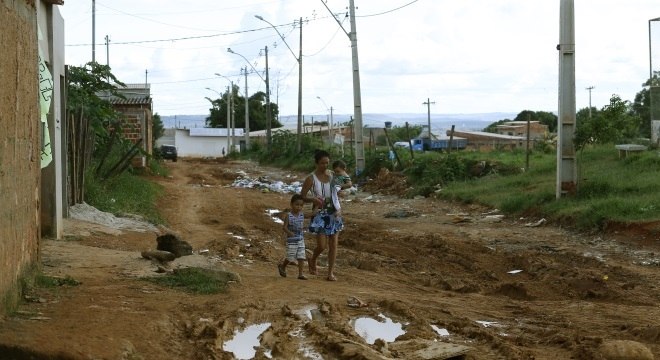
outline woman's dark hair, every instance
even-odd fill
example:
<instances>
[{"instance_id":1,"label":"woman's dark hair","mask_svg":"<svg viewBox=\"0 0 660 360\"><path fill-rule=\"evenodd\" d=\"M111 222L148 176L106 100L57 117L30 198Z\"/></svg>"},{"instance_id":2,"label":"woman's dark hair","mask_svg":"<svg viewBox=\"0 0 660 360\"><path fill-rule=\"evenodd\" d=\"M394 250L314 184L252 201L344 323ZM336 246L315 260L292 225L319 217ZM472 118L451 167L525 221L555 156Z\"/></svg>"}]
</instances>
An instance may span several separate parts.
<instances>
[{"instance_id":1,"label":"woman's dark hair","mask_svg":"<svg viewBox=\"0 0 660 360\"><path fill-rule=\"evenodd\" d=\"M315 161L315 163L318 163L321 159L325 157L330 158L330 154L327 151L319 149L320 150L316 150L314 155Z\"/></svg>"}]
</instances>

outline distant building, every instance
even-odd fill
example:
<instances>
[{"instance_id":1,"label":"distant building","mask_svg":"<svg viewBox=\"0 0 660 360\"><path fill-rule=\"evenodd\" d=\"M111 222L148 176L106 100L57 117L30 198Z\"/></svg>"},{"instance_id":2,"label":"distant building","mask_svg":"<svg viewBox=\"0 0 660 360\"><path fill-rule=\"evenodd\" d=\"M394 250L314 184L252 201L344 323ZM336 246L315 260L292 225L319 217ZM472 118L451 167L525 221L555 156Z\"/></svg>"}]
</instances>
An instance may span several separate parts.
<instances>
[{"instance_id":1,"label":"distant building","mask_svg":"<svg viewBox=\"0 0 660 360\"><path fill-rule=\"evenodd\" d=\"M527 139L527 127L528 129L527 121L511 121L500 125L496 125L496 132L501 135L518 136ZM537 121L529 121L529 135L530 140L542 139L548 131L548 126Z\"/></svg>"},{"instance_id":2,"label":"distant building","mask_svg":"<svg viewBox=\"0 0 660 360\"><path fill-rule=\"evenodd\" d=\"M122 122L122 130L124 137L135 144L140 143L139 147L143 150L145 154L151 155L153 147L152 129L153 129L152 99L150 95L150 84L126 84L126 88L121 88L117 91L125 97L125 99L113 96L110 96L109 100L115 110L121 113L123 117ZM132 165L136 167L145 167L147 164L147 156L143 155L139 155L132 159Z\"/></svg>"},{"instance_id":3,"label":"distant building","mask_svg":"<svg viewBox=\"0 0 660 360\"><path fill-rule=\"evenodd\" d=\"M174 142L167 145L176 145L179 157L221 157L230 153L230 149L233 147L235 151L239 151L245 145L243 129L211 128L193 128L191 129L175 129L174 138Z\"/></svg>"},{"instance_id":4,"label":"distant building","mask_svg":"<svg viewBox=\"0 0 660 360\"><path fill-rule=\"evenodd\" d=\"M454 131L453 133L454 137L458 137L467 139L467 143L466 148L482 151L486 151L500 149L513 149L525 146L526 137L506 135L486 132L478 131ZM446 135L450 135L451 130L448 130Z\"/></svg>"}]
</instances>

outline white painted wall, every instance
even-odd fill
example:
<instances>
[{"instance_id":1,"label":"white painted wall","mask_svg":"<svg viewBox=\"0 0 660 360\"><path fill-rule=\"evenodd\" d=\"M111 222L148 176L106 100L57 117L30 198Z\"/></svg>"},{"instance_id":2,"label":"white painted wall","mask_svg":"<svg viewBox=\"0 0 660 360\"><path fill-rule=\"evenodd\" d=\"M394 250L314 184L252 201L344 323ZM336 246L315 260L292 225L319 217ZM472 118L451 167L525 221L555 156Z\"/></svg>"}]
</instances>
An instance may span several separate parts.
<instances>
[{"instance_id":1,"label":"white painted wall","mask_svg":"<svg viewBox=\"0 0 660 360\"><path fill-rule=\"evenodd\" d=\"M190 136L191 129L175 129L174 144L177 147L178 157L222 157L223 148L226 156L229 153L227 133L226 135L226 129L212 129L217 131L215 135L199 136ZM236 144L237 142L236 151L238 151L238 145L244 133L236 131L235 134Z\"/></svg>"}]
</instances>

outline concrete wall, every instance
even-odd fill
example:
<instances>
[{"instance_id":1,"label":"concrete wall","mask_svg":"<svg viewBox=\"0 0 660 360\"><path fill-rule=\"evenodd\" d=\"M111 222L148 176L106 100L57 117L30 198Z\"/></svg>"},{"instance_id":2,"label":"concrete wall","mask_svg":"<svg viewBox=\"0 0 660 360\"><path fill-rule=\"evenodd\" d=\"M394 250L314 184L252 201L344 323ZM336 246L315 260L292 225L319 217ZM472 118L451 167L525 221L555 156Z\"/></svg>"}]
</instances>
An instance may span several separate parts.
<instances>
[{"instance_id":1,"label":"concrete wall","mask_svg":"<svg viewBox=\"0 0 660 360\"><path fill-rule=\"evenodd\" d=\"M38 29L40 33L38 44L52 78L52 98L47 118L53 161L41 171L41 235L58 239L63 238L63 218L68 215L67 195L66 180L65 180L67 157L66 141L64 88L65 84L64 41L64 20L60 14L58 6L39 1L37 7Z\"/></svg>"},{"instance_id":2,"label":"concrete wall","mask_svg":"<svg viewBox=\"0 0 660 360\"><path fill-rule=\"evenodd\" d=\"M31 268L38 258L39 231L40 155L41 124L39 119L38 82L37 17L34 1L24 0L0 0L0 48L3 52L0 61L0 238L0 314L18 298L17 285L18 278Z\"/></svg>"}]
</instances>

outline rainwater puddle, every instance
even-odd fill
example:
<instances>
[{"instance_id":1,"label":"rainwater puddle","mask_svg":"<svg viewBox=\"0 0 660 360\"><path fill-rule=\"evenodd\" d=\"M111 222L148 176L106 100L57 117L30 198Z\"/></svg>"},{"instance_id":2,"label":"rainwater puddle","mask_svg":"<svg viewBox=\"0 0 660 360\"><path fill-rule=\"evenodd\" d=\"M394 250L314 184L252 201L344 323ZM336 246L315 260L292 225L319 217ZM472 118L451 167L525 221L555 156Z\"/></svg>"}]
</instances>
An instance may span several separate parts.
<instances>
[{"instance_id":1,"label":"rainwater puddle","mask_svg":"<svg viewBox=\"0 0 660 360\"><path fill-rule=\"evenodd\" d=\"M289 335L295 338L300 338L300 343L298 352L303 355L304 359L319 360L323 360L324 358L320 353L315 350L310 342L305 338L304 331L301 327L299 327L289 333Z\"/></svg>"},{"instance_id":2,"label":"rainwater puddle","mask_svg":"<svg viewBox=\"0 0 660 360\"><path fill-rule=\"evenodd\" d=\"M284 222L279 217L275 216L276 214L280 213L280 210L276 209L268 209L264 211L266 212L266 213L275 223L279 224L283 224Z\"/></svg>"},{"instance_id":3,"label":"rainwater puddle","mask_svg":"<svg viewBox=\"0 0 660 360\"><path fill-rule=\"evenodd\" d=\"M450 334L447 329L443 328L440 328L435 325L431 325L431 326L436 333L440 336L450 336Z\"/></svg>"},{"instance_id":4,"label":"rainwater puddle","mask_svg":"<svg viewBox=\"0 0 660 360\"><path fill-rule=\"evenodd\" d=\"M366 317L357 318L351 321L355 331L369 344L374 344L375 340L379 338L387 342L392 342L399 336L404 334L405 332L402 327L402 324L394 322L389 318L379 313L379 317L385 320L384 322L372 318Z\"/></svg>"},{"instance_id":5,"label":"rainwater puddle","mask_svg":"<svg viewBox=\"0 0 660 360\"><path fill-rule=\"evenodd\" d=\"M223 348L224 351L232 352L237 359L252 359L256 353L254 347L260 345L259 336L272 325L269 323L263 323L261 324L256 324L248 326L242 331L236 330L233 339L224 343Z\"/></svg>"}]
</instances>

